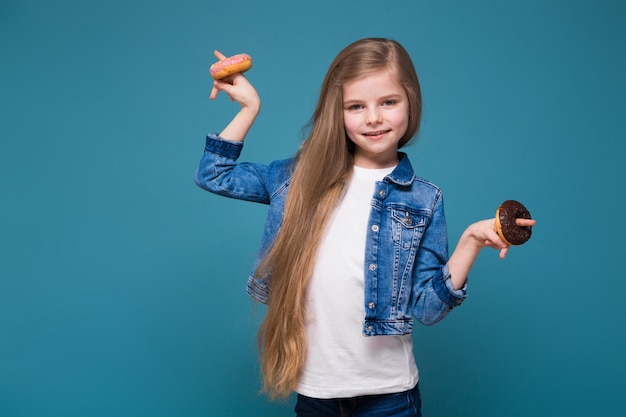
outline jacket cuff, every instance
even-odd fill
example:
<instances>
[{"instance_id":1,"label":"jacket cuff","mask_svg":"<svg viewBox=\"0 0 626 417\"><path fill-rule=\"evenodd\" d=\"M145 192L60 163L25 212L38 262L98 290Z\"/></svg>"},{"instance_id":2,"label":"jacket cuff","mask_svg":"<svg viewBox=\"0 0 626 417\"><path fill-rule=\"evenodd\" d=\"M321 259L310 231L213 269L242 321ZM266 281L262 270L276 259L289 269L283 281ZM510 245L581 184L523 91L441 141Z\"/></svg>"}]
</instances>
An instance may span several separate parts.
<instances>
[{"instance_id":1,"label":"jacket cuff","mask_svg":"<svg viewBox=\"0 0 626 417\"><path fill-rule=\"evenodd\" d=\"M242 151L243 146L243 142L236 142L227 140L221 137L215 133L211 133L206 136L205 151L232 159L237 159Z\"/></svg>"},{"instance_id":2,"label":"jacket cuff","mask_svg":"<svg viewBox=\"0 0 626 417\"><path fill-rule=\"evenodd\" d=\"M457 290L454 289L449 271L448 264L445 264L441 270L441 274L435 277L433 281L433 288L442 301L453 307L460 305L464 301L467 296L467 283L461 288Z\"/></svg>"}]
</instances>

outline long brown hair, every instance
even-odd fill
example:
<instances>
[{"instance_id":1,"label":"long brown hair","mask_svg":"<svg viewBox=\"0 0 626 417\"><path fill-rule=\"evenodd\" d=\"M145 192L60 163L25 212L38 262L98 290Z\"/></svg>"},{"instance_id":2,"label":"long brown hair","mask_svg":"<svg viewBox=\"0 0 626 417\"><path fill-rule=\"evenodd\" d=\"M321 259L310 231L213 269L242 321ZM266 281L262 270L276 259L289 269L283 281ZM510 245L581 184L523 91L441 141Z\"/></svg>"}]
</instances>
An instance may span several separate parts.
<instances>
[{"instance_id":1,"label":"long brown hair","mask_svg":"<svg viewBox=\"0 0 626 417\"><path fill-rule=\"evenodd\" d=\"M413 64L406 50L397 41L378 38L368 38L354 42L342 50L333 61L322 83L319 101L309 124L311 130L296 155L296 165L286 202L281 229L272 247L258 269L257 275L268 278L270 289L267 312L259 332L259 347L265 390L271 398L288 396L296 386L306 357L305 298L308 283L312 273L318 246L353 164L352 143L345 134L343 118L343 98L342 87L345 82L377 70L388 68L396 73L399 81L406 91L409 103L409 125L406 133L399 143L399 148L405 145L418 133L421 116L421 95L419 83Z\"/></svg>"}]
</instances>

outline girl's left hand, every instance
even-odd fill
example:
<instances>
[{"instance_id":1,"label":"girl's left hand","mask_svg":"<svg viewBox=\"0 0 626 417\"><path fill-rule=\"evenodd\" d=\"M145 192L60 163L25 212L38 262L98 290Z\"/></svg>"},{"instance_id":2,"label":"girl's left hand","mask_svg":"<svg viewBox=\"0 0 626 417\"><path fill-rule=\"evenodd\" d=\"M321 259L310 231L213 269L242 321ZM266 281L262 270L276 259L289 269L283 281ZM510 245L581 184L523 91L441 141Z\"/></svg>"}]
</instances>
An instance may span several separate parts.
<instances>
[{"instance_id":1,"label":"girl's left hand","mask_svg":"<svg viewBox=\"0 0 626 417\"><path fill-rule=\"evenodd\" d=\"M507 243L502 240L496 231L496 218L480 221L474 224L475 229L473 234L477 240L481 241L483 245L500 251L499 255L501 259L505 258L510 247ZM536 220L532 219L526 219L518 218L515 223L519 226L532 226L536 224Z\"/></svg>"},{"instance_id":2,"label":"girl's left hand","mask_svg":"<svg viewBox=\"0 0 626 417\"><path fill-rule=\"evenodd\" d=\"M455 289L459 289L466 283L467 277L476 258L484 247L488 247L499 250L499 255L501 259L505 258L509 249L509 245L501 239L496 230L496 217L479 221L468 226L462 234L457 245L448 262L449 269L452 281ZM537 221L530 219L516 219L516 224L520 226L533 226Z\"/></svg>"}]
</instances>

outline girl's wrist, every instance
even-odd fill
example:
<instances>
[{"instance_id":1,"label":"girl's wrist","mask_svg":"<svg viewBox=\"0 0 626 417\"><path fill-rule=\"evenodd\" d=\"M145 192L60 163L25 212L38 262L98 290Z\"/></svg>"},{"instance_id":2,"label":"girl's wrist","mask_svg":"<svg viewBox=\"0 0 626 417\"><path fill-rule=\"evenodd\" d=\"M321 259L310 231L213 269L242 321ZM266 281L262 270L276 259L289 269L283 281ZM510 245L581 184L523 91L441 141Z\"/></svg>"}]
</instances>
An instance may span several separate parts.
<instances>
[{"instance_id":1,"label":"girl's wrist","mask_svg":"<svg viewBox=\"0 0 626 417\"><path fill-rule=\"evenodd\" d=\"M260 111L260 101L259 103L255 103L249 104L246 105L241 107L241 111L244 111L256 117Z\"/></svg>"}]
</instances>

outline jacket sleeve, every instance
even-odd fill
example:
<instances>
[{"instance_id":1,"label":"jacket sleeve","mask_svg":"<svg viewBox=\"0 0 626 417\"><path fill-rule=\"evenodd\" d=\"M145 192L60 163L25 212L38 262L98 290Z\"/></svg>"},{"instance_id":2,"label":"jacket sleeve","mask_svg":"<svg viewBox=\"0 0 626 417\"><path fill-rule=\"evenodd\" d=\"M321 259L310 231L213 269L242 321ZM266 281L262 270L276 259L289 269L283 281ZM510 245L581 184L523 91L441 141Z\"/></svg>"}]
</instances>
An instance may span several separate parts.
<instances>
[{"instance_id":1,"label":"jacket sleeve","mask_svg":"<svg viewBox=\"0 0 626 417\"><path fill-rule=\"evenodd\" d=\"M419 322L425 325L432 325L440 321L454 308L462 303L467 296L466 285L462 288L457 290L453 288L448 267L448 239L447 228L444 211L443 198L440 193L434 205L432 217L424 233L418 254L413 284L414 309L413 314Z\"/></svg>"},{"instance_id":2,"label":"jacket sleeve","mask_svg":"<svg viewBox=\"0 0 626 417\"><path fill-rule=\"evenodd\" d=\"M200 187L212 193L236 199L269 204L270 200L270 191L268 190L269 174L269 166L253 163L236 163L243 148L243 142L235 142L226 140L215 134L209 134L206 139L205 149L198 168L195 174L195 183Z\"/></svg>"}]
</instances>

